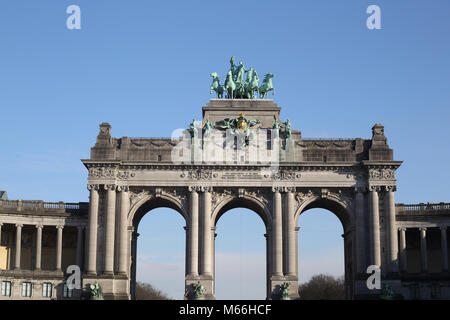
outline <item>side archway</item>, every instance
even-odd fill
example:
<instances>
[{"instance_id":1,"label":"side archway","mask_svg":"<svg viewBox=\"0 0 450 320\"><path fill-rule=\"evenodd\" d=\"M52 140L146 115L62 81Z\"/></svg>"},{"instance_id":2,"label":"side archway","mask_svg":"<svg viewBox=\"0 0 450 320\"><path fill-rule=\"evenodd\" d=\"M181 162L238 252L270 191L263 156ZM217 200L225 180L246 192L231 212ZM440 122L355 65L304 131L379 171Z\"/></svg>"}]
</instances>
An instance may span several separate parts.
<instances>
[{"instance_id":1,"label":"side archway","mask_svg":"<svg viewBox=\"0 0 450 320\"><path fill-rule=\"evenodd\" d=\"M152 210L160 208L169 208L174 210L180 214L184 219L187 225L189 218L185 206L182 200L169 194L153 194L149 192L143 192L136 195L130 199L131 203L127 218L129 235L129 248L130 264L129 268L130 282L130 295L132 299L136 299L136 285L137 263L137 245L139 233L138 232L139 224L144 216Z\"/></svg>"},{"instance_id":2,"label":"side archway","mask_svg":"<svg viewBox=\"0 0 450 320\"><path fill-rule=\"evenodd\" d=\"M311 193L302 198L300 204L295 213L295 225L298 225L298 220L301 214L311 209L324 209L330 212L336 216L342 225L343 231L342 237L344 241L344 261L345 283L345 294L347 299L352 299L355 288L356 274L356 240L354 216L354 202L352 198L338 193L316 194Z\"/></svg>"}]
</instances>

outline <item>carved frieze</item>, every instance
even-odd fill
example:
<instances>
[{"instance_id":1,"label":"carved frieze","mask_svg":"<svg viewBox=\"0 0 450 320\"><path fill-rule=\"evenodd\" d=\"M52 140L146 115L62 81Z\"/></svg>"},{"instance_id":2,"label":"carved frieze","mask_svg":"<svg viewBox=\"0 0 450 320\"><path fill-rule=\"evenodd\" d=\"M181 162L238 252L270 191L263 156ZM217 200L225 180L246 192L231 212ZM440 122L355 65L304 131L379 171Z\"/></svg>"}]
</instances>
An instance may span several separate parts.
<instances>
[{"instance_id":1,"label":"carved frieze","mask_svg":"<svg viewBox=\"0 0 450 320\"><path fill-rule=\"evenodd\" d=\"M395 178L395 171L394 169L382 168L372 168L370 169L369 170L369 179L374 180L394 180Z\"/></svg>"},{"instance_id":2,"label":"carved frieze","mask_svg":"<svg viewBox=\"0 0 450 320\"><path fill-rule=\"evenodd\" d=\"M90 167L89 170L89 177L93 178L110 179L126 180L135 176L135 172L134 171L118 169L114 167Z\"/></svg>"},{"instance_id":3,"label":"carved frieze","mask_svg":"<svg viewBox=\"0 0 450 320\"><path fill-rule=\"evenodd\" d=\"M301 174L294 171L279 170L279 171L274 172L272 175L272 179L275 180L287 180L292 181L301 177Z\"/></svg>"},{"instance_id":4,"label":"carved frieze","mask_svg":"<svg viewBox=\"0 0 450 320\"><path fill-rule=\"evenodd\" d=\"M186 178L186 177L191 180L212 180L210 179L215 178L219 175L218 174L213 172L210 170L196 169L198 170L193 170L189 171L186 173L183 172L180 176L182 178Z\"/></svg>"}]
</instances>

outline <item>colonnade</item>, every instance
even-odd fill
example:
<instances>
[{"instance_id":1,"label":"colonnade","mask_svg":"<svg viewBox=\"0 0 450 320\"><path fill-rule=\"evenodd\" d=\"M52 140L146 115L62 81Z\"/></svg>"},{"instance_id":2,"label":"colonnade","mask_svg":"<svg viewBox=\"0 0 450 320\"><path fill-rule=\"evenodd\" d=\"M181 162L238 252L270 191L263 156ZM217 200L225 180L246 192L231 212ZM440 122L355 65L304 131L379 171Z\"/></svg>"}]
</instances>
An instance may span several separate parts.
<instances>
[{"instance_id":1,"label":"colonnade","mask_svg":"<svg viewBox=\"0 0 450 320\"><path fill-rule=\"evenodd\" d=\"M33 270L40 271L42 267L42 242L44 229L52 228L56 228L56 241L55 270L59 272L62 271L63 238L63 233L64 225L51 226L49 225L35 224L36 232L34 256L35 258ZM25 224L21 223L17 223L15 226L15 236L14 259L13 269L17 271L22 270L21 266L22 246L22 230ZM84 248L83 249L84 227L78 225L76 260L77 265L81 266L82 264ZM0 222L0 240L1 236L2 228L5 224Z\"/></svg>"},{"instance_id":2,"label":"colonnade","mask_svg":"<svg viewBox=\"0 0 450 320\"><path fill-rule=\"evenodd\" d=\"M407 229L418 229L414 228L398 227L399 237L399 250L400 270L403 272L407 272L407 254L406 235ZM427 227L419 227L420 251L420 262L421 272L425 273L428 272L428 264L427 241ZM449 271L448 255L447 226L440 226L441 250L441 257L442 271Z\"/></svg>"}]
</instances>

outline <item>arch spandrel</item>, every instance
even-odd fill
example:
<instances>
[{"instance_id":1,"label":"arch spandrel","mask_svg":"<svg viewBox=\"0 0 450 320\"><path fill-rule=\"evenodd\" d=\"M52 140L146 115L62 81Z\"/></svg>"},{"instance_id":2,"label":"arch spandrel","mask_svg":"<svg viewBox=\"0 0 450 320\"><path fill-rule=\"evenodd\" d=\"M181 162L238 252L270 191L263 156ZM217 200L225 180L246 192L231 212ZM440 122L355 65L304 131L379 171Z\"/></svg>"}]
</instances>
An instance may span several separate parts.
<instances>
[{"instance_id":1,"label":"arch spandrel","mask_svg":"<svg viewBox=\"0 0 450 320\"><path fill-rule=\"evenodd\" d=\"M128 224L137 226L139 222L146 213L154 209L163 207L172 209L181 214L188 224L189 218L188 210L186 210L186 196L184 194L158 188L155 190L145 190L130 192L130 207L127 218Z\"/></svg>"},{"instance_id":2,"label":"arch spandrel","mask_svg":"<svg viewBox=\"0 0 450 320\"><path fill-rule=\"evenodd\" d=\"M341 223L345 232L351 229L354 222L353 220L354 203L353 198L348 194L344 194L341 192L333 192L326 190L308 190L308 193L296 192L295 199L296 197L297 207L295 211L295 222L297 226L299 216L306 211L313 208L319 208L328 210L337 216Z\"/></svg>"},{"instance_id":3,"label":"arch spandrel","mask_svg":"<svg viewBox=\"0 0 450 320\"><path fill-rule=\"evenodd\" d=\"M213 204L211 212L211 219L214 223L216 225L221 216L226 212L235 208L245 208L253 211L259 215L265 224L266 229L270 229L271 223L271 214L270 205L271 201L268 195L262 192L245 191L244 189L239 188L236 193L228 189L214 192L213 195Z\"/></svg>"}]
</instances>

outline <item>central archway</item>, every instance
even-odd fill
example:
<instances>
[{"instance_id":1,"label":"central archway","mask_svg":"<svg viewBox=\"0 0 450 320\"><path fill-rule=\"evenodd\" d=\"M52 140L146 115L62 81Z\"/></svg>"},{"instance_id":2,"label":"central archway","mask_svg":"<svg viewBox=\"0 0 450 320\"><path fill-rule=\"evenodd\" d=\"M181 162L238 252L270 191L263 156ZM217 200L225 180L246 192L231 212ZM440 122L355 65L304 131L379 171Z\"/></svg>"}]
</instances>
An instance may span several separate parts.
<instances>
[{"instance_id":1,"label":"central archway","mask_svg":"<svg viewBox=\"0 0 450 320\"><path fill-rule=\"evenodd\" d=\"M225 214L230 215L235 213L241 215L253 215L256 213L263 222L263 234L265 238L264 261L265 277L266 281L265 288L265 293L266 297L270 297L269 283L268 285L267 279L269 279L269 262L268 258L270 255L268 251L270 246L267 244L268 230L270 223L270 214L265 205L261 201L250 196L241 196L243 197L230 196L223 200L217 207L213 214L214 230L218 231L216 235L220 234L220 230L218 227L218 223ZM216 269L214 266L214 283L217 284ZM213 247L217 246L214 239L214 243ZM254 234L256 230L249 231ZM213 259L217 259L216 253ZM247 212L237 211L239 210L244 210ZM213 252L217 252L215 248ZM251 217L247 217L248 220ZM234 296L233 299L237 299Z\"/></svg>"}]
</instances>

